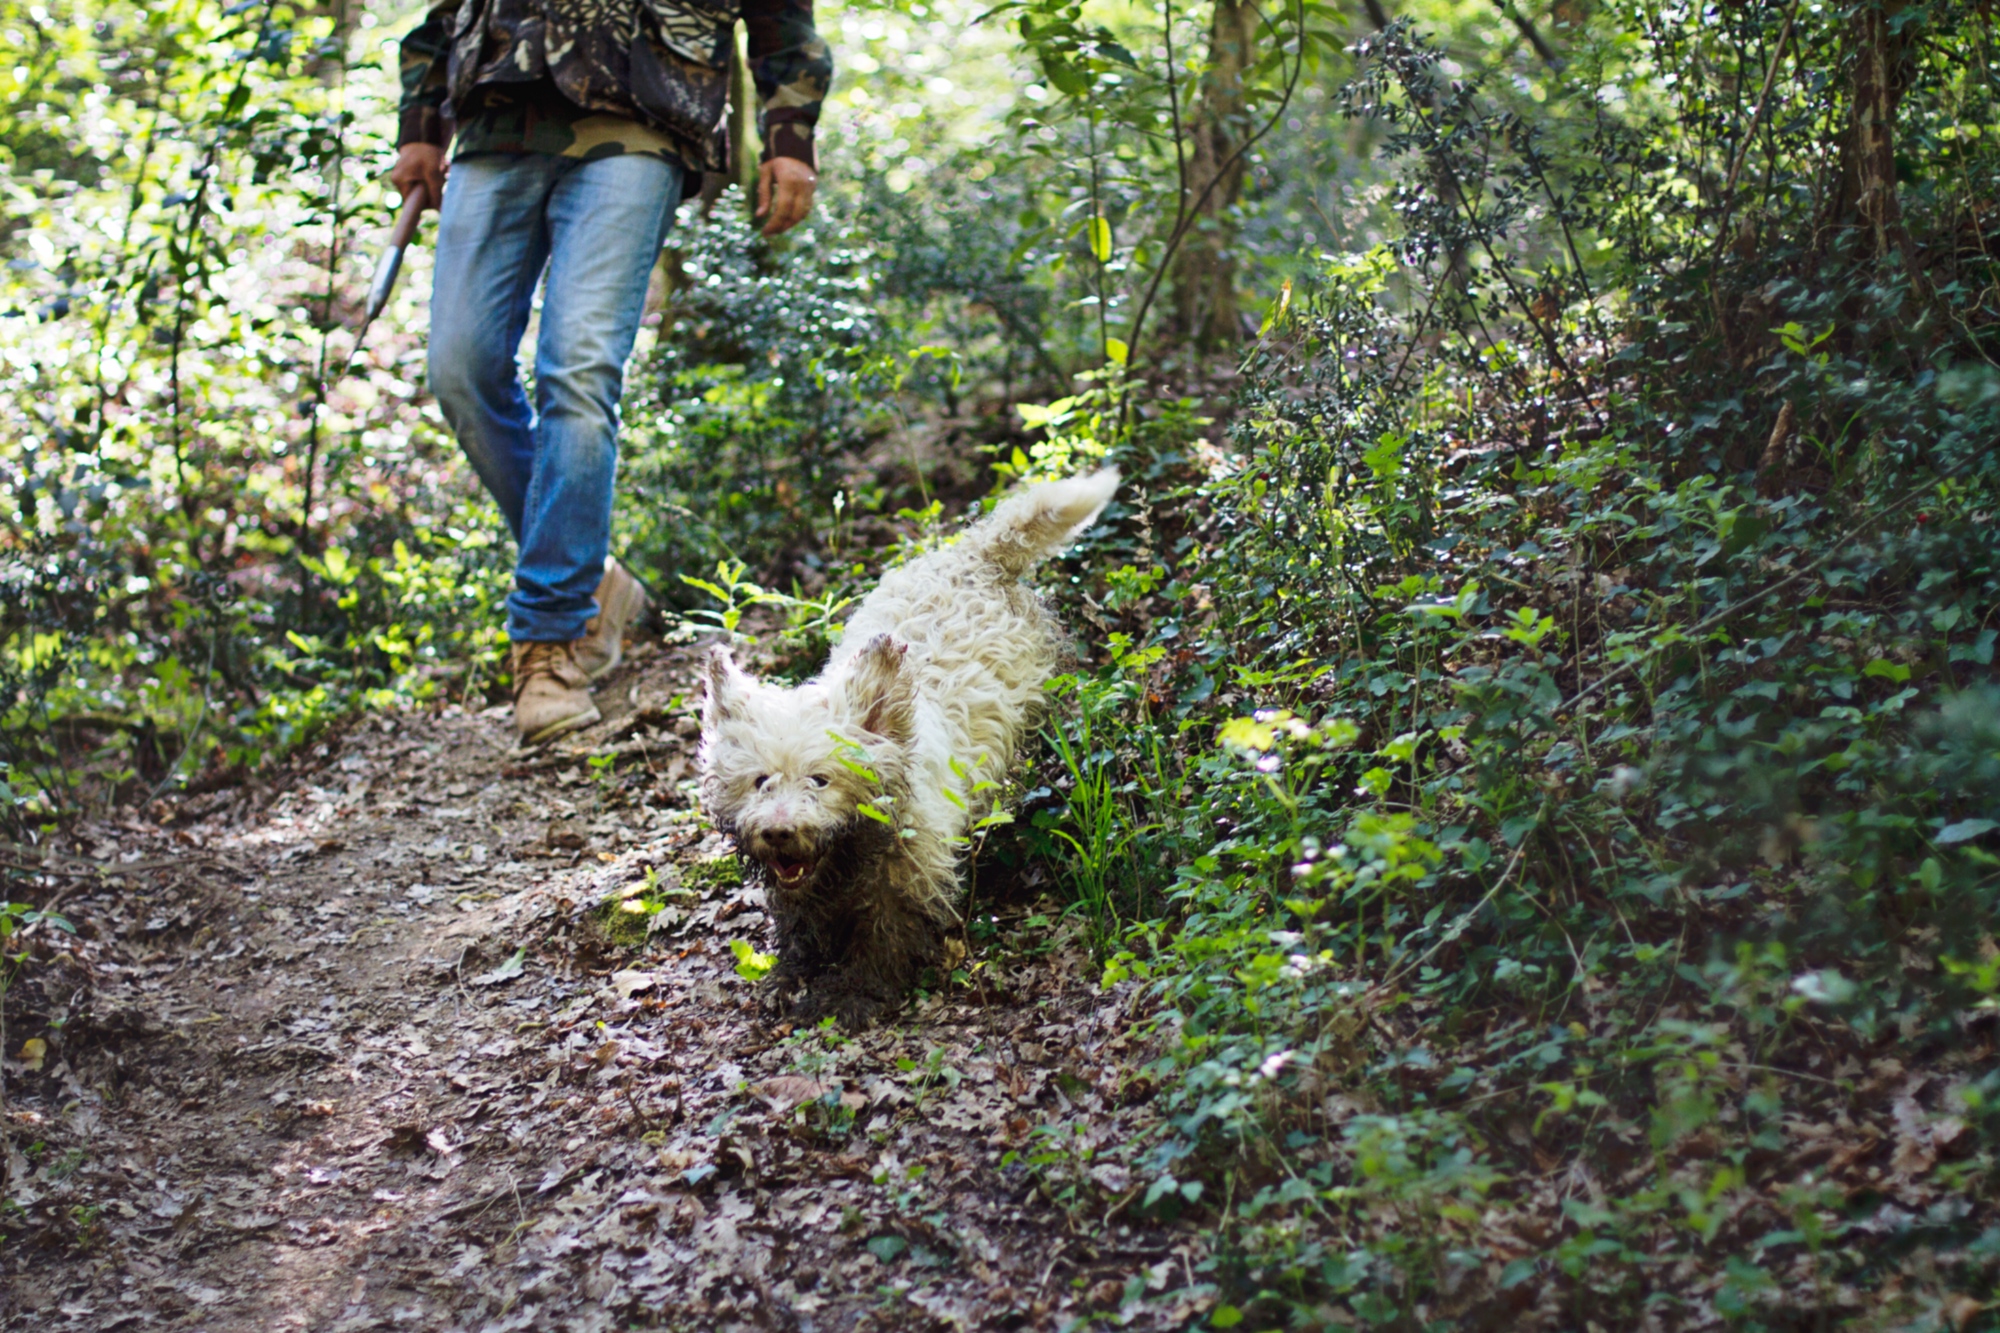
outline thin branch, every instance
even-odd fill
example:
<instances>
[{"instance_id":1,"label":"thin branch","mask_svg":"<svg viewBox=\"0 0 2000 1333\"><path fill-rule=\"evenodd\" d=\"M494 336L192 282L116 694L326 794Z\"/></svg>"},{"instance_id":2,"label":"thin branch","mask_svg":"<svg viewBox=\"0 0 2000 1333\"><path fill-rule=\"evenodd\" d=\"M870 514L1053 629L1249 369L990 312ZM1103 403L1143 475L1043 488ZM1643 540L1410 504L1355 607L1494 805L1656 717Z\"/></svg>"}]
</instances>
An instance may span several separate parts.
<instances>
[{"instance_id":1,"label":"thin branch","mask_svg":"<svg viewBox=\"0 0 2000 1333\"><path fill-rule=\"evenodd\" d=\"M1184 201L1189 190L1184 131L1178 100L1178 85L1172 35L1174 13L1171 0L1163 0L1163 35L1165 54L1165 70L1177 171L1177 200Z\"/></svg>"},{"instance_id":2,"label":"thin branch","mask_svg":"<svg viewBox=\"0 0 2000 1333\"><path fill-rule=\"evenodd\" d=\"M1277 107L1268 121L1219 164L1191 206L1183 197L1161 256L1134 317L1128 338L1128 368L1137 363L1144 322L1178 250L1193 225L1194 219L1225 175L1282 120L1294 95L1306 61L1304 0L1295 0L1300 47Z\"/></svg>"},{"instance_id":3,"label":"thin branch","mask_svg":"<svg viewBox=\"0 0 2000 1333\"><path fill-rule=\"evenodd\" d=\"M1453 211L1463 204L1470 234L1491 261L1493 269L1507 289L1514 302L1539 337L1550 360L1566 373L1574 374L1557 345L1554 334L1534 312L1533 306L1515 281L1512 269L1495 250L1490 229L1481 220L1476 202L1468 198L1446 154L1445 137L1441 128L1441 115L1431 100L1411 95L1412 110L1416 123L1425 130L1435 163L1450 189ZM1525 374L1516 369L1517 380L1526 388ZM1425 115L1427 109L1433 113L1433 118Z\"/></svg>"},{"instance_id":4,"label":"thin branch","mask_svg":"<svg viewBox=\"0 0 2000 1333\"><path fill-rule=\"evenodd\" d=\"M123 269L129 255L132 234L138 214L144 202L144 190L157 143L162 104L156 99L142 146L110 272L115 273ZM100 311L95 331L96 347L94 374L96 391L93 421L93 438L102 438L106 428L106 410L112 396L104 371L104 362L108 353L108 342L116 299L109 296ZM130 371L123 377L129 383Z\"/></svg>"},{"instance_id":5,"label":"thin branch","mask_svg":"<svg viewBox=\"0 0 2000 1333\"><path fill-rule=\"evenodd\" d=\"M1758 128L1766 112L1777 76L1783 62L1801 0L1793 0L1771 60L1759 99L1743 137L1742 145L1733 158L1723 189L1723 209L1717 231L1717 252L1725 242L1728 230L1728 222L1733 209L1735 188L1741 171L1754 144Z\"/></svg>"},{"instance_id":6,"label":"thin branch","mask_svg":"<svg viewBox=\"0 0 2000 1333\"><path fill-rule=\"evenodd\" d=\"M1110 224L1104 209L1100 152L1097 141L1097 105L1093 98L1086 117L1090 163L1090 192L1092 215L1087 224L1089 251L1096 262L1095 291L1100 342L1099 353L1101 358L1109 355L1108 315L1105 277L1112 250L1109 240ZM1100 222L1104 227L1107 241L1103 254L1099 254L1098 229Z\"/></svg>"},{"instance_id":7,"label":"thin branch","mask_svg":"<svg viewBox=\"0 0 2000 1333\"><path fill-rule=\"evenodd\" d=\"M1516 28L1533 49L1540 60L1554 72L1561 73L1565 67L1565 62L1545 41L1531 20L1510 0L1495 0L1496 5L1502 13Z\"/></svg>"},{"instance_id":8,"label":"thin branch","mask_svg":"<svg viewBox=\"0 0 2000 1333\"><path fill-rule=\"evenodd\" d=\"M328 397L327 366L341 254L340 194L345 172L346 89L347 53L343 43L339 67L339 108L335 115L335 140L329 186L329 242L321 336L315 371L298 528L297 549L302 558L309 552L312 514L323 419ZM302 590L308 594L302 612L309 625L314 619L309 610L313 581L309 568L302 576Z\"/></svg>"},{"instance_id":9,"label":"thin branch","mask_svg":"<svg viewBox=\"0 0 2000 1333\"><path fill-rule=\"evenodd\" d=\"M199 498L189 485L181 422L183 407L181 360L188 315L190 269L195 280L206 279L207 269L201 258L201 230L208 213L209 186L217 170L230 125L226 118L214 131L193 174L194 187L188 203L186 240L178 252L175 276L175 314L169 348L169 436L181 492L181 508L192 538ZM226 117L237 104L272 16L273 0L266 0L250 53L240 55L235 81L221 103ZM170 257L176 254L171 238L167 246Z\"/></svg>"}]
</instances>

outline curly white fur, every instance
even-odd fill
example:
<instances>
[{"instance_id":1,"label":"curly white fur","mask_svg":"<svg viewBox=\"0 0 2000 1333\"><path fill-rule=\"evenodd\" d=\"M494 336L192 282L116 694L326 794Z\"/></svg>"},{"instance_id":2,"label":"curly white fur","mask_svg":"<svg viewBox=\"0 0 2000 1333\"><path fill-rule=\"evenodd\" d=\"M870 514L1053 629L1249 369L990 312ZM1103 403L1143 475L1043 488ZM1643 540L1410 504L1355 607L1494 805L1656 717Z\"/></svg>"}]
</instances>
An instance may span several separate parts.
<instances>
[{"instance_id":1,"label":"curly white fur","mask_svg":"<svg viewBox=\"0 0 2000 1333\"><path fill-rule=\"evenodd\" d=\"M1010 497L954 543L889 573L857 609L823 674L792 690L766 685L740 672L723 647L710 651L701 753L704 808L763 875L780 939L773 994L803 981L802 1018L836 1011L849 1024L860 1024L900 998L955 922L957 856L969 827L990 808L992 793L1036 715L1060 651L1061 635L1021 577L1094 521L1119 484L1116 470L1040 485Z\"/></svg>"}]
</instances>

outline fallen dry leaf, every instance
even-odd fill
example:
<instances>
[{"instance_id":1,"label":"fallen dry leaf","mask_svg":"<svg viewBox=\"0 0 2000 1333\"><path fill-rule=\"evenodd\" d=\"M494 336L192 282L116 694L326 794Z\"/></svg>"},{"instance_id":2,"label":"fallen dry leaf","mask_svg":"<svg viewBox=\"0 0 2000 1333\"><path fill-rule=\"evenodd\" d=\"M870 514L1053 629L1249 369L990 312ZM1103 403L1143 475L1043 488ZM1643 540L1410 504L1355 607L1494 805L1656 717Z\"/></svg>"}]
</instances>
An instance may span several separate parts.
<instances>
[{"instance_id":1,"label":"fallen dry leaf","mask_svg":"<svg viewBox=\"0 0 2000 1333\"><path fill-rule=\"evenodd\" d=\"M658 983L658 977L654 972L639 970L620 970L613 973L610 979L613 988L620 999L629 999L633 996L653 989Z\"/></svg>"},{"instance_id":2,"label":"fallen dry leaf","mask_svg":"<svg viewBox=\"0 0 2000 1333\"><path fill-rule=\"evenodd\" d=\"M782 1075L765 1080L753 1086L751 1090L778 1111L787 1111L801 1103L816 1099L835 1089L837 1085L831 1085L814 1078L794 1075Z\"/></svg>"}]
</instances>

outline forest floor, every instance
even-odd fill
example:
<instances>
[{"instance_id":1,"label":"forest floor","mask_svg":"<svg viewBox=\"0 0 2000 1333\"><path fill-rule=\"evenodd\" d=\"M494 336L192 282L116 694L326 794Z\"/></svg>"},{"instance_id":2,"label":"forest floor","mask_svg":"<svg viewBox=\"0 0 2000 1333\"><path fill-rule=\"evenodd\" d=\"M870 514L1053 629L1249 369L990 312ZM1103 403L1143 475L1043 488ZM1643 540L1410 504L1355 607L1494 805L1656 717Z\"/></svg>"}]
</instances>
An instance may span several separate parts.
<instances>
[{"instance_id":1,"label":"forest floor","mask_svg":"<svg viewBox=\"0 0 2000 1333\"><path fill-rule=\"evenodd\" d=\"M1049 910L1017 906L968 963L973 980L851 1040L761 1022L730 944L772 945L759 898L694 809L690 652L651 648L599 688L604 723L538 752L516 750L504 708L376 716L308 748L267 781L76 828L41 880L80 932L25 971L8 1006L5 1125L12 1210L0 1218L0 1327L46 1329L485 1330L643 1327L794 1330L1063 1328L1092 1318L1132 1328L1184 1326L1212 1301L1199 1234L1125 1215L1137 1188L1091 1160L1096 1145L1130 1140L1148 1113L1137 1022Z\"/></svg>"}]
</instances>

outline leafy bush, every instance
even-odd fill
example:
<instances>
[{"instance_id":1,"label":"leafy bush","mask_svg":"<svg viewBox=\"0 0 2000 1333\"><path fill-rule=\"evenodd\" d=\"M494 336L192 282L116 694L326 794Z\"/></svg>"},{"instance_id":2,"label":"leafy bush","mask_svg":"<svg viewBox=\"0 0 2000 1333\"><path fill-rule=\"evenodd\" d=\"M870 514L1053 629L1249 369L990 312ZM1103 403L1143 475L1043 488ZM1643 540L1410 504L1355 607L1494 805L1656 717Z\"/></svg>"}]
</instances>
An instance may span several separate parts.
<instances>
[{"instance_id":1,"label":"leafy bush","mask_svg":"<svg viewBox=\"0 0 2000 1333\"><path fill-rule=\"evenodd\" d=\"M1364 254L1330 257L1254 347L1228 454L1154 501L1149 517L1181 554L1128 610L1114 664L1159 649L1119 720L1088 709L1066 722L1058 751L1111 729L1126 741L1057 821L1078 842L1101 821L1101 790L1127 791L1133 910L1157 855L1176 865L1169 913L1130 927L1105 976L1140 981L1156 1008L1169 1117L1152 1152L1158 1204L1209 1174L1235 1283L1268 1318L1425 1327L1494 1302L1619 1323L1647 1308L1761 1319L1791 1283L1840 1308L1892 1268L1860 1241L1871 1228L1944 1247L1952 1281L1990 1290L1996 1274L1960 1223L1907 1217L1852 1182L1784 1175L1805 1149L1796 1127L1836 1107L1891 1037L1906 1059L1943 1057L1982 995L1996 891L1994 619L2000 600L1990 539L2000 418L1990 252L1958 243L2000 158L1942 127L1992 110L1967 46L1925 45L1902 93L1905 204L1883 229L1828 175L1821 127L1855 114L1852 84L1775 82L1771 100L1718 107L1693 61L1741 59L1748 88L1787 43L1845 61L1882 35L1854 15L1797 20L1753 6L1710 34L1679 14L1638 7L1581 39L1563 73L1536 81L1543 108L1472 77L1444 78L1442 55L1398 24L1362 42L1346 106L1387 129L1402 236ZM1528 1188L1557 1144L1594 1182L1587 1203ZM1995 1073L1987 1056L1960 1069L1931 1116L1980 1105ZM1993 1160L1985 1149L1937 1173L1988 1206ZM1929 10L1940 36L1965 17Z\"/></svg>"},{"instance_id":2,"label":"leafy bush","mask_svg":"<svg viewBox=\"0 0 2000 1333\"><path fill-rule=\"evenodd\" d=\"M695 599L676 577L732 559L767 568L798 545L852 482L852 465L843 459L885 425L883 327L871 299L876 284L874 256L868 248L820 225L781 249L758 239L739 197L727 195L707 214L686 206L670 257L674 274L657 345L627 389L625 443L627 500L621 511L623 537L642 562L658 570L661 591L690 605Z\"/></svg>"},{"instance_id":3,"label":"leafy bush","mask_svg":"<svg viewBox=\"0 0 2000 1333\"><path fill-rule=\"evenodd\" d=\"M1426 6L1399 21L1371 2L1365 36L1319 5L1111 11L1038 0L1002 8L1020 41L960 78L988 104L947 119L920 100L954 52L891 50L881 15L852 14L878 78L841 95L858 124L841 214L797 245L755 240L734 200L681 226L662 331L629 392L621 538L663 592L736 634L747 606L779 609L800 670L872 570L940 534L945 498L1111 456L1131 484L1054 580L1091 657L1056 685L1044 791L991 859L1046 861L1153 1034L1156 1134L1101 1151L1048 1126L1027 1162L1074 1217L1093 1200L1092 1150L1126 1154L1142 1208L1212 1223L1218 1326L1797 1325L1807 1309L1907 1325L1997 1294L1993 917L2000 886L2000 689L1995 684L2000 182L1988 15L1969 4L1556 7L1548 36L1519 8ZM89 115L19 95L5 107L7 318L0 321L2 803L17 837L89 804L222 784L359 701L477 697L497 673L498 530L416 390L417 303L407 297L348 376L356 241L386 217L362 164L382 152L388 76L344 64L356 32L282 6L84 6L67 28L8 7L9 61ZM1254 278L1278 289L1240 343ZM951 496L930 493L941 462L964 470Z\"/></svg>"},{"instance_id":4,"label":"leafy bush","mask_svg":"<svg viewBox=\"0 0 2000 1333\"><path fill-rule=\"evenodd\" d=\"M6 318L1 320L0 567L14 593L0 622L0 680L9 690L3 754L14 833L86 806L238 781L263 755L289 747L362 699L478 696L494 679L501 569L492 513L460 476L455 450L415 402L415 281L346 375L364 257L355 253L387 218L380 188L368 182L394 84L384 69L345 69L356 29L285 5L105 4L63 9L9 6L1 29L24 87L6 109Z\"/></svg>"}]
</instances>

